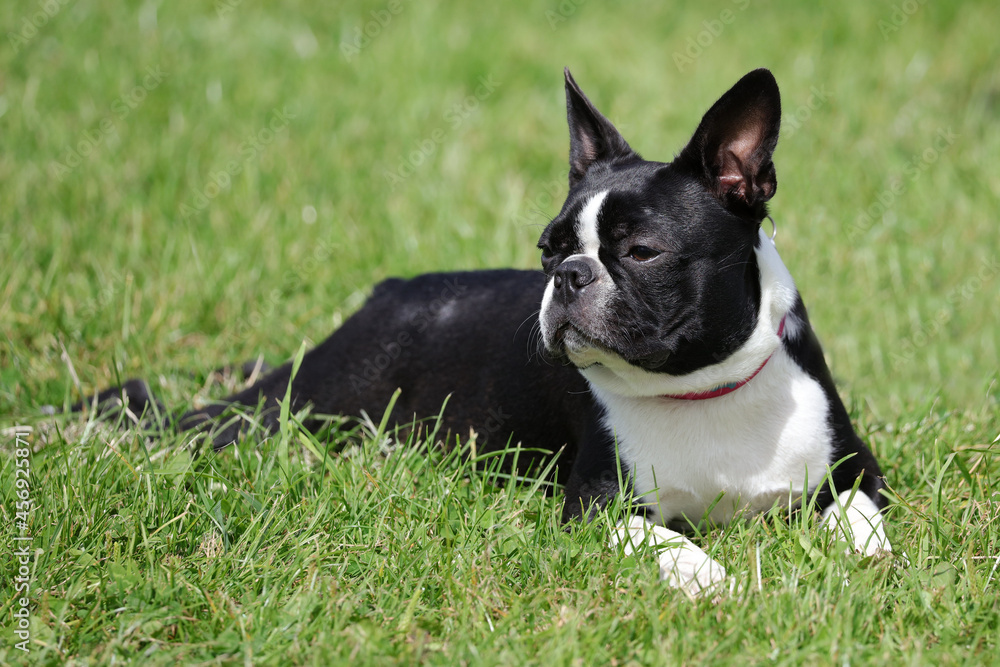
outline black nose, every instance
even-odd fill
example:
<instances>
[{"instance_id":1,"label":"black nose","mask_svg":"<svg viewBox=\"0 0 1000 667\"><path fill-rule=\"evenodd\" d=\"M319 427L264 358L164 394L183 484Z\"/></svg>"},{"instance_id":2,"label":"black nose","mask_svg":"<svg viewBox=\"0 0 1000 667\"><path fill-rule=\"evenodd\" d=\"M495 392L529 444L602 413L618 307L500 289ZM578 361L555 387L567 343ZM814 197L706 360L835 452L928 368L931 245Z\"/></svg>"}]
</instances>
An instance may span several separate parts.
<instances>
[{"instance_id":1,"label":"black nose","mask_svg":"<svg viewBox=\"0 0 1000 667\"><path fill-rule=\"evenodd\" d=\"M558 266L553 275L553 285L556 292L568 301L574 299L578 293L595 280L594 272L588 262L580 260L570 260Z\"/></svg>"}]
</instances>

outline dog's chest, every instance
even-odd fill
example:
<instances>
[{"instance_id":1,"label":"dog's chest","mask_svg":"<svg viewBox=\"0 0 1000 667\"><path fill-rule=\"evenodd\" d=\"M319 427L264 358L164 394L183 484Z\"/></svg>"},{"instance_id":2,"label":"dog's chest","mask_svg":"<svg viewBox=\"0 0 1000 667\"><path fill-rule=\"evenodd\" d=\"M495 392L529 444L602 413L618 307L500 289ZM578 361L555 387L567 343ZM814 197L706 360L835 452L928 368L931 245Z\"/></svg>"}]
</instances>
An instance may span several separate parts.
<instances>
[{"instance_id":1,"label":"dog's chest","mask_svg":"<svg viewBox=\"0 0 1000 667\"><path fill-rule=\"evenodd\" d=\"M769 509L776 503L796 502L804 489L817 487L831 462L832 448L828 401L821 387L780 349L755 379L731 394L704 400L681 400L658 397L630 398L605 394L595 385L594 391L607 410L605 422L616 438L621 459L632 472L635 496L647 505L653 519L663 523L687 519L697 523L715 502L709 518L723 524L744 508L754 513Z\"/></svg>"}]
</instances>

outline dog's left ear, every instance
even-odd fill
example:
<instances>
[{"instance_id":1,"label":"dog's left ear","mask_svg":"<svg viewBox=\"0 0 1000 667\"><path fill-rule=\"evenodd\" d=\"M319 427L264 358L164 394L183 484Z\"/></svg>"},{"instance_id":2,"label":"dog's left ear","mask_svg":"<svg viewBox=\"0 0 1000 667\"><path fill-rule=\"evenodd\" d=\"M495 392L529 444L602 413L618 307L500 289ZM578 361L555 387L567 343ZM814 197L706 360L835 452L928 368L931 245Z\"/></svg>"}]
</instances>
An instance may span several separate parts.
<instances>
[{"instance_id":1,"label":"dog's left ear","mask_svg":"<svg viewBox=\"0 0 1000 667\"><path fill-rule=\"evenodd\" d=\"M567 116L570 134L570 160L569 185L571 189L581 181L592 164L599 161L613 161L623 159L639 159L639 155L634 152L610 121L599 112L584 94L566 67L565 69Z\"/></svg>"},{"instance_id":2,"label":"dog's left ear","mask_svg":"<svg viewBox=\"0 0 1000 667\"><path fill-rule=\"evenodd\" d=\"M678 159L692 170L732 213L761 221L766 214L765 203L774 195L777 185L772 156L777 143L780 124L780 95L774 76L766 69L757 69L747 74L717 101L704 116L692 139L682 152Z\"/></svg>"}]
</instances>

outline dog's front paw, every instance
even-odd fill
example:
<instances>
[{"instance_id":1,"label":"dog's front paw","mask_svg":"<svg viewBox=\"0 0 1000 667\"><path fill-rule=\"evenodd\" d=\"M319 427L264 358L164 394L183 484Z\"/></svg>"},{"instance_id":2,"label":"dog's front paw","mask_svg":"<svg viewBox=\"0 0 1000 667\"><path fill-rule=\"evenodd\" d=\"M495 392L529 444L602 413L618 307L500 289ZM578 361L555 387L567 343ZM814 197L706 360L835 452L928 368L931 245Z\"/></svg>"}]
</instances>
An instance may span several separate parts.
<instances>
[{"instance_id":1,"label":"dog's front paw","mask_svg":"<svg viewBox=\"0 0 1000 667\"><path fill-rule=\"evenodd\" d=\"M681 546L665 549L658 557L660 574L660 578L673 587L681 589L693 595L698 595L710 590L715 591L727 576L726 569L693 544L689 542Z\"/></svg>"},{"instance_id":2,"label":"dog's front paw","mask_svg":"<svg viewBox=\"0 0 1000 667\"><path fill-rule=\"evenodd\" d=\"M725 569L685 536L659 525L654 524L641 517L632 517L630 521L619 525L612 534L612 545L623 545L624 555L632 555L641 547L656 549L660 579L675 588L681 589L692 595L699 595L709 591L716 591L727 576Z\"/></svg>"},{"instance_id":3,"label":"dog's front paw","mask_svg":"<svg viewBox=\"0 0 1000 667\"><path fill-rule=\"evenodd\" d=\"M847 553L853 552L865 556L881 556L892 552L892 547L885 533L881 514L878 508L869 497L860 492L844 491L823 513L823 526L835 532L848 543Z\"/></svg>"}]
</instances>

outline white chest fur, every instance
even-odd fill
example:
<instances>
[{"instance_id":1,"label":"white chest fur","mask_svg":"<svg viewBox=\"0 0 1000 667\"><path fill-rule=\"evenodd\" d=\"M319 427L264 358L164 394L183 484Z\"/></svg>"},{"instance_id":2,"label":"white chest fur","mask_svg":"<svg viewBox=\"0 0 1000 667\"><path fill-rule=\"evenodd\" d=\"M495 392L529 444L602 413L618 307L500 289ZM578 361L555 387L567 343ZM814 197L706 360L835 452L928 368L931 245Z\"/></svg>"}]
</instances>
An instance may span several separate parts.
<instances>
[{"instance_id":1,"label":"white chest fur","mask_svg":"<svg viewBox=\"0 0 1000 667\"><path fill-rule=\"evenodd\" d=\"M776 502L797 501L806 486L815 487L821 480L830 462L832 445L828 419L828 403L822 388L779 347L765 367L748 384L729 394L705 400L682 400L659 397L628 397L603 391L596 383L591 386L607 410L606 424L617 439L621 459L632 471L636 496L649 506L652 520L662 523L686 518L696 523L722 494L709 515L714 522L726 523L741 509L759 512L770 508Z\"/></svg>"}]
</instances>

